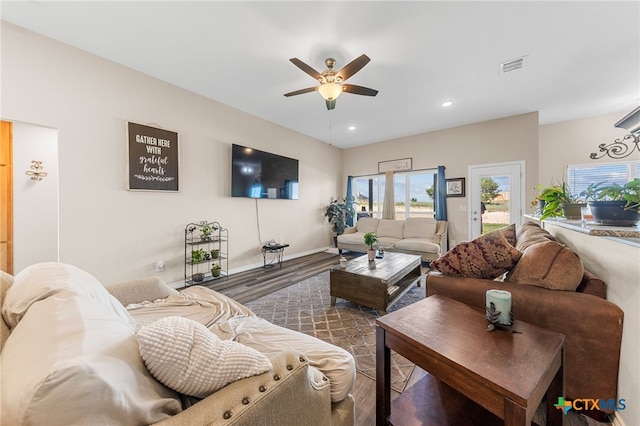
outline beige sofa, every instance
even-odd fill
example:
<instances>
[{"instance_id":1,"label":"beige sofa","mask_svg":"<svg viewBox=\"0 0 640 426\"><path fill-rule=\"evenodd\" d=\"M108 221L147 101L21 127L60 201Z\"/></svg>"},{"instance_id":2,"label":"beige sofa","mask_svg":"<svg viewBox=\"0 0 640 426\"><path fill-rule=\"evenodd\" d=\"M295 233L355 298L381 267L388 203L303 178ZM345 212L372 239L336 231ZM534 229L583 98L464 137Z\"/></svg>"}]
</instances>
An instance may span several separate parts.
<instances>
[{"instance_id":1,"label":"beige sofa","mask_svg":"<svg viewBox=\"0 0 640 426\"><path fill-rule=\"evenodd\" d=\"M424 261L434 260L446 252L447 236L447 221L437 221L432 218L417 218L411 217L402 221L368 218L360 218L354 227L347 228L343 234L337 237L337 246L339 250L344 250L360 252L366 252L368 247L364 242L364 234L368 232L375 233L379 241L379 246L389 251L420 255Z\"/></svg>"},{"instance_id":2,"label":"beige sofa","mask_svg":"<svg viewBox=\"0 0 640 426\"><path fill-rule=\"evenodd\" d=\"M354 402L350 392L355 382L355 362L347 351L312 337L276 326L254 315L249 309L218 293L196 285L178 292L156 277L127 282L106 288L88 273L70 265L55 263L30 265L14 277L0 271L2 286L2 366L1 425L69 424L259 425L352 425L355 419ZM188 395L168 386L188 390Z\"/></svg>"}]
</instances>

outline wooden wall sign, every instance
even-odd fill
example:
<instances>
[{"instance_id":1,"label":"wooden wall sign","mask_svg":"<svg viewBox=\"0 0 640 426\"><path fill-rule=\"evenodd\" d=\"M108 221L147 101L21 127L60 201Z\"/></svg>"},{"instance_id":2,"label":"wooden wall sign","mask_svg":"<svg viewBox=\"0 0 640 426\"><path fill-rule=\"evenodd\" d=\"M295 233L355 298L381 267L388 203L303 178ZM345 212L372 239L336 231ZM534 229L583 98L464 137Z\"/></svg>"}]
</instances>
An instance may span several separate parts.
<instances>
[{"instance_id":1,"label":"wooden wall sign","mask_svg":"<svg viewBox=\"0 0 640 426\"><path fill-rule=\"evenodd\" d=\"M378 162L378 173L384 173L389 171L393 172L400 171L405 171L412 170L412 158L404 158L406 159L401 159L385 161Z\"/></svg>"},{"instance_id":2,"label":"wooden wall sign","mask_svg":"<svg viewBox=\"0 0 640 426\"><path fill-rule=\"evenodd\" d=\"M154 127L129 122L127 123L128 143L128 190L136 190L178 191L179 176L178 133Z\"/></svg>"}]
</instances>

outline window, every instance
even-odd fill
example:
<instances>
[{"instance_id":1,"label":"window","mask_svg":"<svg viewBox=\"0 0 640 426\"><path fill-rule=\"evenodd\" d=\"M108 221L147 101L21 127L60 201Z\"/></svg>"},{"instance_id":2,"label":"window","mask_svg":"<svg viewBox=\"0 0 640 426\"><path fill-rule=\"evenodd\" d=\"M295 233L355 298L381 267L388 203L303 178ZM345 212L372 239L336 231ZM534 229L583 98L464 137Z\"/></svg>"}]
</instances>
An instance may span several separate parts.
<instances>
[{"instance_id":1,"label":"window","mask_svg":"<svg viewBox=\"0 0 640 426\"><path fill-rule=\"evenodd\" d=\"M434 217L434 185L436 170L421 170L412 172L394 173L394 193L395 215L397 220L403 220L408 217ZM357 217L371 217L380 218L382 214L383 203L386 180L384 175L373 175L369 176L353 177L353 192L355 196Z\"/></svg>"},{"instance_id":2,"label":"window","mask_svg":"<svg viewBox=\"0 0 640 426\"><path fill-rule=\"evenodd\" d=\"M595 165L591 164L583 165L569 165L567 173L568 177L567 182L573 194L579 194L587 188L590 184L594 184L602 182L615 183L622 185L636 177L640 177L640 161L630 162L608 163Z\"/></svg>"}]
</instances>

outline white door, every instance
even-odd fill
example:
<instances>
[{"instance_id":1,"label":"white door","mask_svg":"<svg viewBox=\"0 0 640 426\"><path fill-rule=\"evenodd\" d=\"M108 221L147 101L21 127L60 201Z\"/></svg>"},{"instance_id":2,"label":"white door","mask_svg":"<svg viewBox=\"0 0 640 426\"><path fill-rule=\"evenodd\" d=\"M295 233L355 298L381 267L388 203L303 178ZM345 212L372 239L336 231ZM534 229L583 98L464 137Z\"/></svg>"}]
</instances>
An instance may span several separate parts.
<instances>
[{"instance_id":1,"label":"white door","mask_svg":"<svg viewBox=\"0 0 640 426\"><path fill-rule=\"evenodd\" d=\"M469 216L469 239L474 239L481 235L514 223L518 227L522 220L524 196L524 161L473 166L469 166L469 174L470 178L468 206Z\"/></svg>"}]
</instances>

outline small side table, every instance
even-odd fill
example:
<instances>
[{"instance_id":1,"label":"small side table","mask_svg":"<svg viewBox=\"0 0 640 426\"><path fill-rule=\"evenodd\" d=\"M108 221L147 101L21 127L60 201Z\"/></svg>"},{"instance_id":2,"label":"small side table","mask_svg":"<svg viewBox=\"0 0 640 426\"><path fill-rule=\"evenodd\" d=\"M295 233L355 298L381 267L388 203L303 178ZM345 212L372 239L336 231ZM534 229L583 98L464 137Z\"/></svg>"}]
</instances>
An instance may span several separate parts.
<instances>
[{"instance_id":1,"label":"small side table","mask_svg":"<svg viewBox=\"0 0 640 426\"><path fill-rule=\"evenodd\" d=\"M263 267L268 268L273 267L274 260L278 263L280 268L282 268L282 262L284 250L287 247L289 247L289 244L267 244L262 247L263 261ZM267 253L271 253L273 256L272 262L267 263Z\"/></svg>"}]
</instances>

